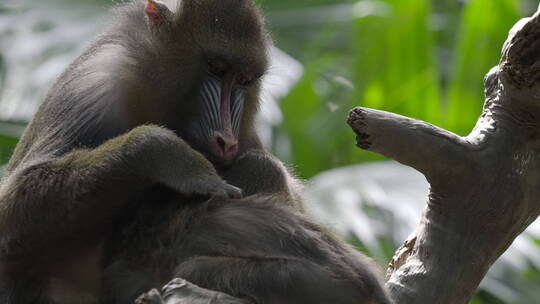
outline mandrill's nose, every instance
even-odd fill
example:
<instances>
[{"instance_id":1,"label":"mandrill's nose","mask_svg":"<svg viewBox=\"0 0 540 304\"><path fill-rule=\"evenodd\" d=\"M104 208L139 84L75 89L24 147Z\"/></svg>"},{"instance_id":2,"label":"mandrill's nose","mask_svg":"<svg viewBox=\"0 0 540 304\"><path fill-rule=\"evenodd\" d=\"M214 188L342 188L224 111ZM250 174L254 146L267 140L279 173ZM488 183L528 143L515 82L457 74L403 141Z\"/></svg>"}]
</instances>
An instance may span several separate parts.
<instances>
[{"instance_id":1,"label":"mandrill's nose","mask_svg":"<svg viewBox=\"0 0 540 304\"><path fill-rule=\"evenodd\" d=\"M210 146L213 154L218 157L224 160L229 161L234 159L238 151L238 141L233 135L224 133L225 132L216 131L213 135L210 140Z\"/></svg>"}]
</instances>

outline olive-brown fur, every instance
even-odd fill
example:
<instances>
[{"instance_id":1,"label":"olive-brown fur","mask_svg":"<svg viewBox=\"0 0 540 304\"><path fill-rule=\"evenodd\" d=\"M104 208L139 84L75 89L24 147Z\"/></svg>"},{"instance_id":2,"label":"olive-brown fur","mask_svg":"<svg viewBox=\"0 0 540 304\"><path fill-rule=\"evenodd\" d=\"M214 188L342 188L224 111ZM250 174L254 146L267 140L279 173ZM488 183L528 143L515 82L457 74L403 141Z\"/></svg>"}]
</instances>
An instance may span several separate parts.
<instances>
[{"instance_id":1,"label":"olive-brown fur","mask_svg":"<svg viewBox=\"0 0 540 304\"><path fill-rule=\"evenodd\" d=\"M203 287L222 291L258 303L389 303L379 276L369 261L304 216L299 186L281 163L263 149L254 129L254 120L259 101L259 79L267 68L267 52L270 42L258 9L251 0L182 0L177 7L163 13L163 19L148 19L143 2L137 1L119 7L107 30L60 76L24 133L8 165L0 186L0 302L12 304L111 303L131 303L141 293L151 288L158 288L174 277L181 276ZM238 77L253 77L254 81L244 88L245 102L238 141L238 155L229 163L211 156L208 135L200 132L201 117L204 110L199 101L201 84L208 75L207 60L216 56L226 61L231 72ZM241 188L245 198L239 199Z\"/></svg>"}]
</instances>

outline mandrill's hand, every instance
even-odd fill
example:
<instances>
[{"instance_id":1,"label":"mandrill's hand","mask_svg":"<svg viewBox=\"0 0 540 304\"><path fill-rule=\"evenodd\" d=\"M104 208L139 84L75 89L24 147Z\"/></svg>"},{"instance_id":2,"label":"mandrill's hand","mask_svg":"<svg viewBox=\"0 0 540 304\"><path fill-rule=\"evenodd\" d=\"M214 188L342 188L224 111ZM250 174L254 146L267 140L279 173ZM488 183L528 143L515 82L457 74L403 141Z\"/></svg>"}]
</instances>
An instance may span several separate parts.
<instances>
[{"instance_id":1,"label":"mandrill's hand","mask_svg":"<svg viewBox=\"0 0 540 304\"><path fill-rule=\"evenodd\" d=\"M236 198L234 199L242 198L242 190L225 182L225 181L215 173L214 174L204 175L195 175L194 177L190 177L180 182L176 182L168 186L179 191L181 193L186 195L219 197L230 198Z\"/></svg>"},{"instance_id":2,"label":"mandrill's hand","mask_svg":"<svg viewBox=\"0 0 540 304\"><path fill-rule=\"evenodd\" d=\"M202 154L193 149L183 140L167 129L161 127L146 125L134 129L127 134L129 143L126 147L128 154L132 156L134 161L143 162L143 164L133 163L132 167L139 168L139 173L142 179L150 179L150 183L159 183L188 196L203 196L237 198L242 198L242 191L238 188L227 183L219 176L214 167Z\"/></svg>"}]
</instances>

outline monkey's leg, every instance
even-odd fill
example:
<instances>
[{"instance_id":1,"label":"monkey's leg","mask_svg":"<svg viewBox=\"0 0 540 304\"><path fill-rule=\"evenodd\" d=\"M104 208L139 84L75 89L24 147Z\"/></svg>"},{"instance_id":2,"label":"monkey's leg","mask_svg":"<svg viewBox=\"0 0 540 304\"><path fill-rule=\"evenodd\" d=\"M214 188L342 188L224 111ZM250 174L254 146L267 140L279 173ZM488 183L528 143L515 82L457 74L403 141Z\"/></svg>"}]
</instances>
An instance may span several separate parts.
<instances>
[{"instance_id":1,"label":"monkey's leg","mask_svg":"<svg viewBox=\"0 0 540 304\"><path fill-rule=\"evenodd\" d=\"M301 188L301 184L297 179L293 178L285 166L275 157L269 153L261 149L253 149L241 155L235 160L233 164L222 172L223 177L230 183L242 189L245 196L256 194L268 194L280 196L284 205L290 206L298 210L303 211L303 199L300 193Z\"/></svg>"},{"instance_id":2,"label":"monkey's leg","mask_svg":"<svg viewBox=\"0 0 540 304\"><path fill-rule=\"evenodd\" d=\"M28 262L31 256L41 257L51 251L62 251L67 245L79 243L81 239L86 240L98 236L110 226L106 225L119 213L126 204L132 201L148 187L155 184L162 184L187 195L240 196L239 189L225 183L217 174L213 166L200 154L169 130L154 126L142 126L90 150L77 150L57 158L42 159L23 168L14 170L4 181L0 189L0 257L7 260L14 259L23 259Z\"/></svg>"},{"instance_id":3,"label":"monkey's leg","mask_svg":"<svg viewBox=\"0 0 540 304\"><path fill-rule=\"evenodd\" d=\"M256 257L247 258L225 257L208 257L202 256L193 258L179 266L177 276L211 290L218 290L240 298L244 298L258 304L296 304L300 303L319 304L352 304L371 303L362 301L362 295L358 286L351 280L339 280L325 267L300 258L278 258Z\"/></svg>"}]
</instances>

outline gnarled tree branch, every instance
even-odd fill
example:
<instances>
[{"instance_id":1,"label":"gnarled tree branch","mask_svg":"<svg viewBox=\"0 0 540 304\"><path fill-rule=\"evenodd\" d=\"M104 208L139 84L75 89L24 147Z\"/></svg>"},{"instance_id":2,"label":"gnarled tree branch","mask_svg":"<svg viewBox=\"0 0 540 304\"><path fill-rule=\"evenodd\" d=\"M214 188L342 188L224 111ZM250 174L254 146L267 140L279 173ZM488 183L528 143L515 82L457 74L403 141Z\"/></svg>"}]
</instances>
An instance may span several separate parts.
<instances>
[{"instance_id":1,"label":"gnarled tree branch","mask_svg":"<svg viewBox=\"0 0 540 304\"><path fill-rule=\"evenodd\" d=\"M357 143L361 148L380 153L412 167L423 173L431 184L430 194L420 224L405 243L396 253L389 267L387 285L398 304L427 303L450 304L467 303L490 267L520 233L536 219L540 213L540 16L538 11L533 17L522 20L513 28L504 47L500 64L489 72L486 78L486 99L483 113L474 130L466 137L461 137L425 123L385 112L362 108L352 109L348 122L357 134Z\"/></svg>"}]
</instances>

